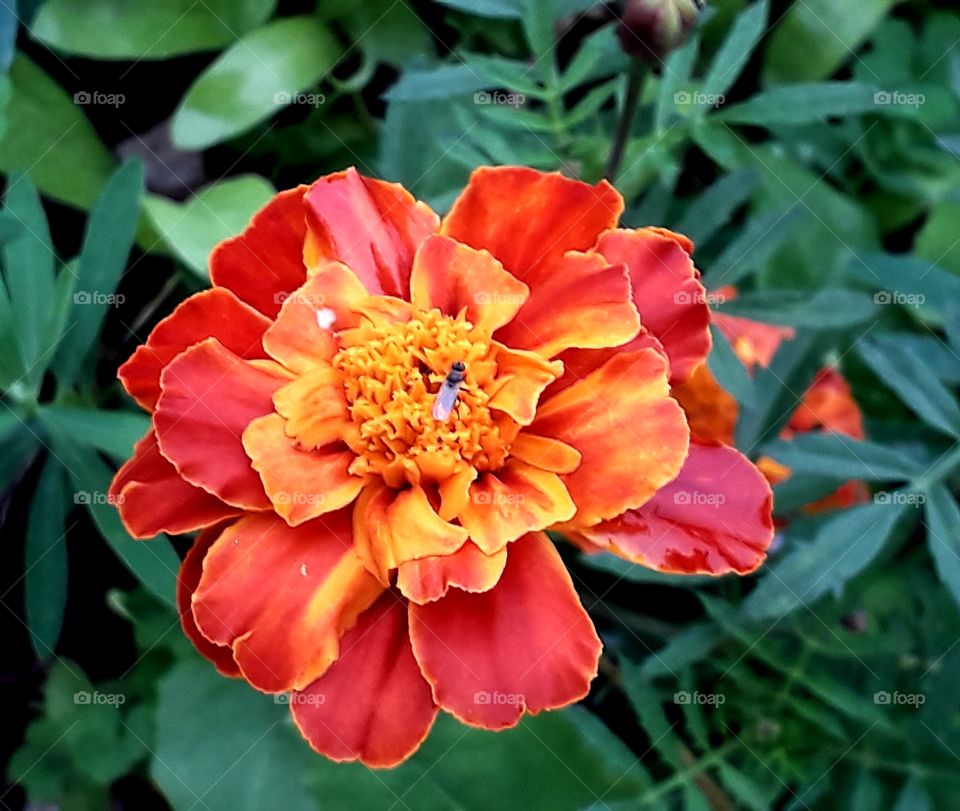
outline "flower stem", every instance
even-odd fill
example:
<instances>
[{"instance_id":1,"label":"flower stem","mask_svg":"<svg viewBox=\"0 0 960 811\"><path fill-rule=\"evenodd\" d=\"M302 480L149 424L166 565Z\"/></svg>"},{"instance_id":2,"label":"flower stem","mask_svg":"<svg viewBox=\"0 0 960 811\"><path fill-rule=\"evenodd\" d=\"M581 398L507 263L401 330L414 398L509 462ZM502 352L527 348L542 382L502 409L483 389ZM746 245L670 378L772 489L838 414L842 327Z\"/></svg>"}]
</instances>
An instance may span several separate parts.
<instances>
[{"instance_id":1,"label":"flower stem","mask_svg":"<svg viewBox=\"0 0 960 811\"><path fill-rule=\"evenodd\" d=\"M615 180L621 164L632 127L640 102L642 88L646 70L644 63L638 59L632 59L626 77L626 89L623 107L609 155L604 173L604 177L611 182Z\"/></svg>"}]
</instances>

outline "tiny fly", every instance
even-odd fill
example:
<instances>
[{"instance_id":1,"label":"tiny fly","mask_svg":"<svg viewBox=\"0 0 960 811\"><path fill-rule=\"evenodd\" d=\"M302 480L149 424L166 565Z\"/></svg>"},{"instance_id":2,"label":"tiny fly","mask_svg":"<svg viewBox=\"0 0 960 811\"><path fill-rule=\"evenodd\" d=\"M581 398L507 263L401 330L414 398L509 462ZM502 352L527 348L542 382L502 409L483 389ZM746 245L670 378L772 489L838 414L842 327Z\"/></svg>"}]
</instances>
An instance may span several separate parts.
<instances>
[{"instance_id":1,"label":"tiny fly","mask_svg":"<svg viewBox=\"0 0 960 811\"><path fill-rule=\"evenodd\" d=\"M460 389L464 381L465 371L465 364L458 360L452 366L451 370L442 383L435 400L432 411L433 418L439 421L446 421L450 416L456 404Z\"/></svg>"}]
</instances>

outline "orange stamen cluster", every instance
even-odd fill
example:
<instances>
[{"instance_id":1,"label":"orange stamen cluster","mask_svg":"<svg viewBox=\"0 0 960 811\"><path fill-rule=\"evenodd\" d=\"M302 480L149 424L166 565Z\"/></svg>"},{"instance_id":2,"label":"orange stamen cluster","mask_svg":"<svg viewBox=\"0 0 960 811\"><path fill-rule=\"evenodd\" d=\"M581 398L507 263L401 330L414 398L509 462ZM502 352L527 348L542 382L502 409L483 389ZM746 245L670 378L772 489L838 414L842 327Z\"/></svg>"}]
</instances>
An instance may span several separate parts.
<instances>
[{"instance_id":1,"label":"orange stamen cluster","mask_svg":"<svg viewBox=\"0 0 960 811\"><path fill-rule=\"evenodd\" d=\"M461 312L455 319L434 309L415 313L407 322L394 322L377 318L373 323L340 333L342 347L332 362L341 371L349 413L357 430L348 432L347 441L358 457L350 471L357 474L379 473L390 486L399 486L404 480L417 485L422 479L441 481L468 466L481 470L502 467L506 454L503 419L488 407L497 370L490 337L477 331ZM454 363L460 359L467 368L454 410L447 420L437 421L431 414L436 395Z\"/></svg>"}]
</instances>

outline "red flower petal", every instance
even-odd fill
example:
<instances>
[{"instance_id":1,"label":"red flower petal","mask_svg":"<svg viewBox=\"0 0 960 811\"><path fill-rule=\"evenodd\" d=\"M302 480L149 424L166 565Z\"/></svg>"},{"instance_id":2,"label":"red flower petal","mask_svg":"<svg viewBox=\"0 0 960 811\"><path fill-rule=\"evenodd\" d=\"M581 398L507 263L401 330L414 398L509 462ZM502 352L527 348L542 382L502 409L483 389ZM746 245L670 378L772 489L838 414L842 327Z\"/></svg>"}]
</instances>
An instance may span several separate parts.
<instances>
[{"instance_id":1,"label":"red flower petal","mask_svg":"<svg viewBox=\"0 0 960 811\"><path fill-rule=\"evenodd\" d=\"M240 357L248 359L262 359L267 357L262 348L261 339L270 322L256 310L241 301L227 289L214 288L188 297L168 316L158 323L147 339L119 369L118 376L125 389L138 404L148 411L152 411L160 394L160 376L163 369L172 359L189 347L207 338L213 337Z\"/></svg>"},{"instance_id":2,"label":"red flower petal","mask_svg":"<svg viewBox=\"0 0 960 811\"><path fill-rule=\"evenodd\" d=\"M239 677L241 674L230 647L214 644L201 634L194 619L192 611L192 596L200 581L203 561L210 547L222 531L222 527L210 529L200 533L196 540L182 561L177 582L177 604L182 628L185 634L200 654L213 663L218 672L228 677Z\"/></svg>"},{"instance_id":3,"label":"red flower petal","mask_svg":"<svg viewBox=\"0 0 960 811\"><path fill-rule=\"evenodd\" d=\"M298 288L306 280L306 269L303 262L303 246L307 231L303 203L306 185L280 193L255 214L244 233L221 243L212 251L209 262L211 282L215 285L229 289L241 299L267 316L274 317L279 310L285 294Z\"/></svg>"},{"instance_id":4,"label":"red flower petal","mask_svg":"<svg viewBox=\"0 0 960 811\"><path fill-rule=\"evenodd\" d=\"M328 671L305 690L291 695L291 713L300 732L316 751L336 761L360 761L369 767L385 768L397 765L411 755L426 737L438 713L429 686L421 674L411 649L405 605L397 596L388 592L383 594L375 605L362 614L356 626L345 634L341 642L341 655Z\"/></svg>"},{"instance_id":5,"label":"red flower petal","mask_svg":"<svg viewBox=\"0 0 960 811\"><path fill-rule=\"evenodd\" d=\"M399 566L396 586L412 602L421 603L431 602L445 596L451 586L469 592L482 592L493 588L499 580L507 560L506 547L491 555L484 554L474 542L468 540L460 549L449 555L429 557L404 563Z\"/></svg>"},{"instance_id":6,"label":"red flower petal","mask_svg":"<svg viewBox=\"0 0 960 811\"><path fill-rule=\"evenodd\" d=\"M747 575L763 562L774 533L772 517L772 493L766 479L748 459L734 449L723 445L694 443L681 473L642 507L617 518L580 531L586 540L636 563L667 573L719 575L734 572Z\"/></svg>"},{"instance_id":7,"label":"red flower petal","mask_svg":"<svg viewBox=\"0 0 960 811\"><path fill-rule=\"evenodd\" d=\"M576 525L588 525L617 516L629 509L640 506L679 472L687 453L689 434L682 408L669 396L666 359L653 348L615 355L601 367L547 400L541 407L530 429L533 433L557 439L569 444L582 454L582 462L574 472L561 476L577 507Z\"/></svg>"},{"instance_id":8,"label":"red flower petal","mask_svg":"<svg viewBox=\"0 0 960 811\"><path fill-rule=\"evenodd\" d=\"M352 550L349 511L342 511L292 529L273 514L250 515L227 528L212 545L204 561L202 575L193 597L193 614L200 632L213 643L232 646L234 657L244 677L260 691L277 692L304 688L325 672L338 655L340 637L377 598L383 587L367 572Z\"/></svg>"},{"instance_id":9,"label":"red flower petal","mask_svg":"<svg viewBox=\"0 0 960 811\"><path fill-rule=\"evenodd\" d=\"M555 548L543 534L534 534L518 540L509 546L507 566L495 588L476 595L453 589L441 600L424 605L410 604L410 632L414 653L439 705L465 723L495 730L516 725L524 711L533 714L573 703L586 695L595 676L602 645Z\"/></svg>"},{"instance_id":10,"label":"red flower petal","mask_svg":"<svg viewBox=\"0 0 960 811\"><path fill-rule=\"evenodd\" d=\"M241 433L254 418L273 412L272 393L287 381L278 371L240 359L214 339L208 339L185 351L167 366L161 378L162 393L158 401L154 421L161 453L173 463L180 475L189 482L214 494L229 504L247 509L269 509L271 504L241 442Z\"/></svg>"},{"instance_id":11,"label":"red flower petal","mask_svg":"<svg viewBox=\"0 0 960 811\"><path fill-rule=\"evenodd\" d=\"M223 520L240 514L241 510L226 504L215 496L183 480L174 467L160 452L154 432L150 430L135 446L133 455L118 471L111 485L110 494L116 503L121 520L129 533L135 538L150 538L162 532L180 534L213 525Z\"/></svg>"},{"instance_id":12,"label":"red flower petal","mask_svg":"<svg viewBox=\"0 0 960 811\"><path fill-rule=\"evenodd\" d=\"M633 292L633 300L639 311L641 324L661 342L670 360L672 382L687 379L695 368L704 362L711 346L709 329L710 317L705 290L699 279L699 274L684 247L672 234L668 236L656 229L616 230L603 234L598 241L597 250L610 264L623 264L628 268Z\"/></svg>"},{"instance_id":13,"label":"red flower petal","mask_svg":"<svg viewBox=\"0 0 960 811\"><path fill-rule=\"evenodd\" d=\"M415 256L411 280L411 300L415 307L423 309L437 308L447 315L455 317L461 310L466 310L466 318L477 328L490 333L513 319L530 294L527 286L508 273L497 260L486 251L479 251L445 237L431 235L420 246Z\"/></svg>"},{"instance_id":14,"label":"red flower petal","mask_svg":"<svg viewBox=\"0 0 960 811\"><path fill-rule=\"evenodd\" d=\"M564 350L573 347L597 348L619 346L633 338L640 330L640 320L632 299L630 282L625 269L619 265L612 266L600 255L573 252L560 258L549 276L537 285L515 319L497 333L496 339L510 346L538 352L547 357L554 357Z\"/></svg>"},{"instance_id":15,"label":"red flower petal","mask_svg":"<svg viewBox=\"0 0 960 811\"><path fill-rule=\"evenodd\" d=\"M318 179L311 185L305 197L310 232L304 255L312 270L329 261L341 261L355 272L370 293L409 297L409 280L415 249L428 235L437 231L439 224L438 216L425 204L417 201L400 185L367 178L353 168Z\"/></svg>"},{"instance_id":16,"label":"red flower petal","mask_svg":"<svg viewBox=\"0 0 960 811\"><path fill-rule=\"evenodd\" d=\"M536 282L546 279L551 268L568 250L584 251L592 247L600 233L615 226L623 209L623 202L618 192L604 180L594 186L566 178L558 173L545 173L525 167L481 167L474 171L467 186L443 221L441 233L473 247L490 251L506 269L533 288Z\"/></svg>"},{"instance_id":17,"label":"red flower petal","mask_svg":"<svg viewBox=\"0 0 960 811\"><path fill-rule=\"evenodd\" d=\"M856 439L864 439L863 415L845 378L834 368L827 367L820 370L805 394L800 405L791 417L788 425L789 431L804 432L816 430L830 431L846 435Z\"/></svg>"}]
</instances>

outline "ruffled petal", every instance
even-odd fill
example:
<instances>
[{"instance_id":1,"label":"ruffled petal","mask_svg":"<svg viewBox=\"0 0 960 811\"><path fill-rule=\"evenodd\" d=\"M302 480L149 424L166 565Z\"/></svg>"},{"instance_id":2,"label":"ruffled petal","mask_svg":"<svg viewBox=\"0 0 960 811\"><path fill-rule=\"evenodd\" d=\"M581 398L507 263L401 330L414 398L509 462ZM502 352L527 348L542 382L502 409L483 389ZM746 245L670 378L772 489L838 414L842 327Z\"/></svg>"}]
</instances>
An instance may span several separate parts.
<instances>
[{"instance_id":1,"label":"ruffled petal","mask_svg":"<svg viewBox=\"0 0 960 811\"><path fill-rule=\"evenodd\" d=\"M316 449L342 439L351 423L342 381L338 372L330 365L319 365L278 390L274 395L273 399L276 410L285 420L284 429L286 435L296 440L299 448L306 450Z\"/></svg>"},{"instance_id":2,"label":"ruffled petal","mask_svg":"<svg viewBox=\"0 0 960 811\"><path fill-rule=\"evenodd\" d=\"M389 581L389 572L405 562L432 556L452 554L467 541L467 530L442 519L430 502L425 491L419 485L399 492L376 482L365 489L358 500L353 513L354 536L357 553L371 571L385 583Z\"/></svg>"},{"instance_id":3,"label":"ruffled petal","mask_svg":"<svg viewBox=\"0 0 960 811\"><path fill-rule=\"evenodd\" d=\"M396 586L407 599L420 604L434 601L445 596L451 586L469 592L485 592L497 584L506 564L507 552L506 547L488 556L474 543L468 540L460 549L449 555L433 556L400 564Z\"/></svg>"},{"instance_id":4,"label":"ruffled petal","mask_svg":"<svg viewBox=\"0 0 960 811\"><path fill-rule=\"evenodd\" d=\"M133 455L118 471L111 485L110 494L126 529L134 538L150 538L162 532L180 534L211 526L223 520L241 514L241 510L226 504L215 496L181 478L172 464L160 453L155 434L151 429L135 446Z\"/></svg>"},{"instance_id":5,"label":"ruffled petal","mask_svg":"<svg viewBox=\"0 0 960 811\"><path fill-rule=\"evenodd\" d=\"M739 415L739 405L731 395L721 387L706 364L695 370L688 380L674 386L672 390L673 395L685 412L692 437L704 441L713 441L733 446L736 425Z\"/></svg>"},{"instance_id":6,"label":"ruffled petal","mask_svg":"<svg viewBox=\"0 0 960 811\"><path fill-rule=\"evenodd\" d=\"M528 287L513 276L487 251L479 251L443 236L430 236L420 246L415 256L411 278L411 300L415 307L426 309L436 308L447 315L455 317L464 309L467 318L477 329L490 333L512 320L527 300L529 293Z\"/></svg>"},{"instance_id":7,"label":"ruffled petal","mask_svg":"<svg viewBox=\"0 0 960 811\"><path fill-rule=\"evenodd\" d=\"M277 414L268 414L251 422L243 432L243 447L257 472L274 511L293 527L351 504L359 494L366 480L349 472L349 468L355 457L354 453L341 445L333 445L317 450L304 450L298 447L298 442L285 434L283 417Z\"/></svg>"},{"instance_id":8,"label":"ruffled petal","mask_svg":"<svg viewBox=\"0 0 960 811\"><path fill-rule=\"evenodd\" d=\"M571 519L576 511L576 507L559 475L533 467L516 459L509 459L504 467L494 472L484 472L470 488L470 500L457 516L476 545L486 554L494 554L512 541L529 532L540 530Z\"/></svg>"},{"instance_id":9,"label":"ruffled petal","mask_svg":"<svg viewBox=\"0 0 960 811\"><path fill-rule=\"evenodd\" d=\"M168 316L158 323L147 339L118 370L118 377L128 393L139 405L148 411L152 411L160 394L160 376L163 369L172 359L189 347L207 338L213 337L238 356L247 359L266 359L261 343L262 336L270 324L268 319L224 288L214 288L191 296L185 300Z\"/></svg>"},{"instance_id":10,"label":"ruffled petal","mask_svg":"<svg viewBox=\"0 0 960 811\"><path fill-rule=\"evenodd\" d=\"M411 755L426 737L435 719L438 709L433 701L430 688L421 674L410 645L406 608L398 597L388 592L361 616L356 626L345 634L341 642L341 655L328 671L305 690L291 695L291 712L297 727L314 750L337 762L358 760L369 767L380 768L395 766Z\"/></svg>"},{"instance_id":11,"label":"ruffled petal","mask_svg":"<svg viewBox=\"0 0 960 811\"><path fill-rule=\"evenodd\" d=\"M270 503L242 445L241 436L248 424L258 417L273 412L272 396L275 390L288 381L281 368L267 362L254 363L241 359L214 339L207 339L182 353L164 369L161 379L162 391L154 418L161 453L173 463L181 477L232 505L254 510L270 508Z\"/></svg>"},{"instance_id":12,"label":"ruffled petal","mask_svg":"<svg viewBox=\"0 0 960 811\"><path fill-rule=\"evenodd\" d=\"M510 346L537 352L547 357L554 357L564 350L572 347L591 348L613 347L621 345L632 339L640 330L640 318L632 300L630 283L625 267L618 265L611 266L601 255L572 252L562 257L553 268L551 274L534 288L529 299L514 320L496 334L496 339Z\"/></svg>"},{"instance_id":13,"label":"ruffled petal","mask_svg":"<svg viewBox=\"0 0 960 811\"><path fill-rule=\"evenodd\" d=\"M615 226L623 209L622 197L608 182L602 180L595 186L569 179L557 173L546 173L523 167L482 167L474 170L467 186L443 221L440 232L474 248L488 250L514 275L531 287L548 276L552 267L567 251L587 251L602 232Z\"/></svg>"},{"instance_id":14,"label":"ruffled petal","mask_svg":"<svg viewBox=\"0 0 960 811\"><path fill-rule=\"evenodd\" d=\"M636 563L667 573L720 575L732 572L747 574L761 565L774 535L771 488L761 473L745 456L725 445L694 443L678 477L663 488L642 507L617 518L580 531L586 540Z\"/></svg>"},{"instance_id":15,"label":"ruffled petal","mask_svg":"<svg viewBox=\"0 0 960 811\"><path fill-rule=\"evenodd\" d=\"M816 430L828 431L843 434L856 439L863 439L865 435L861 409L854 398L849 385L840 372L830 366L819 371L804 396L800 405L791 417L788 426L790 432L806 432Z\"/></svg>"},{"instance_id":16,"label":"ruffled petal","mask_svg":"<svg viewBox=\"0 0 960 811\"><path fill-rule=\"evenodd\" d=\"M564 367L560 361L548 361L537 353L511 349L503 346L497 346L496 356L497 368L497 380L487 405L491 408L503 412L521 425L528 425L534 418L541 395L548 385L561 376Z\"/></svg>"},{"instance_id":17,"label":"ruffled petal","mask_svg":"<svg viewBox=\"0 0 960 811\"><path fill-rule=\"evenodd\" d=\"M351 168L322 178L311 185L305 197L310 232L304 254L311 271L330 261L340 261L352 269L370 293L409 298L409 280L414 254L418 245L439 227L439 218L426 204L417 201L400 185L367 178Z\"/></svg>"},{"instance_id":18,"label":"ruffled petal","mask_svg":"<svg viewBox=\"0 0 960 811\"><path fill-rule=\"evenodd\" d=\"M601 367L549 399L541 407L530 429L533 433L561 440L581 452L582 462L574 472L562 477L577 507L576 525L590 525L619 515L646 502L656 491L679 473L688 450L689 432L681 407L669 395L666 360L654 349L615 355Z\"/></svg>"},{"instance_id":19,"label":"ruffled petal","mask_svg":"<svg viewBox=\"0 0 960 811\"><path fill-rule=\"evenodd\" d=\"M330 263L300 287L284 298L282 308L276 320L263 337L263 345L270 356L295 373L305 373L315 366L331 360L339 347L333 332L356 326L360 320L355 311L369 296L354 273L340 263Z\"/></svg>"},{"instance_id":20,"label":"ruffled petal","mask_svg":"<svg viewBox=\"0 0 960 811\"><path fill-rule=\"evenodd\" d=\"M671 381L684 381L695 368L704 362L711 346L709 329L710 313L704 288L699 279L699 274L684 246L674 235L665 235L661 229L614 230L603 234L598 241L597 250L610 264L624 264L629 272L633 295L643 326L661 342L670 360Z\"/></svg>"},{"instance_id":21,"label":"ruffled petal","mask_svg":"<svg viewBox=\"0 0 960 811\"><path fill-rule=\"evenodd\" d=\"M543 534L533 534L511 544L505 569L494 589L476 595L453 589L443 599L424 605L410 604L410 632L414 653L424 676L430 682L436 702L466 724L495 730L516 725L524 711L531 714L567 705L585 697L596 672L602 645L555 548Z\"/></svg>"},{"instance_id":22,"label":"ruffled petal","mask_svg":"<svg viewBox=\"0 0 960 811\"><path fill-rule=\"evenodd\" d=\"M558 473L571 473L578 468L582 460L582 455L573 447L557 440L524 432L517 436L511 445L510 452L512 457L540 469Z\"/></svg>"},{"instance_id":23,"label":"ruffled petal","mask_svg":"<svg viewBox=\"0 0 960 811\"><path fill-rule=\"evenodd\" d=\"M211 546L204 561L202 576L193 596L193 615L202 635L215 644L232 646L234 657L244 677L258 689L270 693L304 688L325 672L339 654L339 638L379 596L384 588L368 573L352 550L349 512L343 511L292 529L273 514L249 515L226 529Z\"/></svg>"},{"instance_id":24,"label":"ruffled petal","mask_svg":"<svg viewBox=\"0 0 960 811\"><path fill-rule=\"evenodd\" d=\"M210 547L223 530L222 526L201 532L183 560L179 571L177 583L177 604L182 628L185 634L200 654L213 663L217 671L226 676L238 678L241 674L230 647L214 644L201 634L194 619L192 611L192 596L201 579L203 561Z\"/></svg>"},{"instance_id":25,"label":"ruffled petal","mask_svg":"<svg viewBox=\"0 0 960 811\"><path fill-rule=\"evenodd\" d=\"M211 281L214 285L229 289L240 299L271 318L277 314L286 295L301 286L306 278L306 269L303 262L303 246L307 231L303 198L307 186L302 186L279 193L254 215L243 234L220 243L212 252L209 260Z\"/></svg>"}]
</instances>

